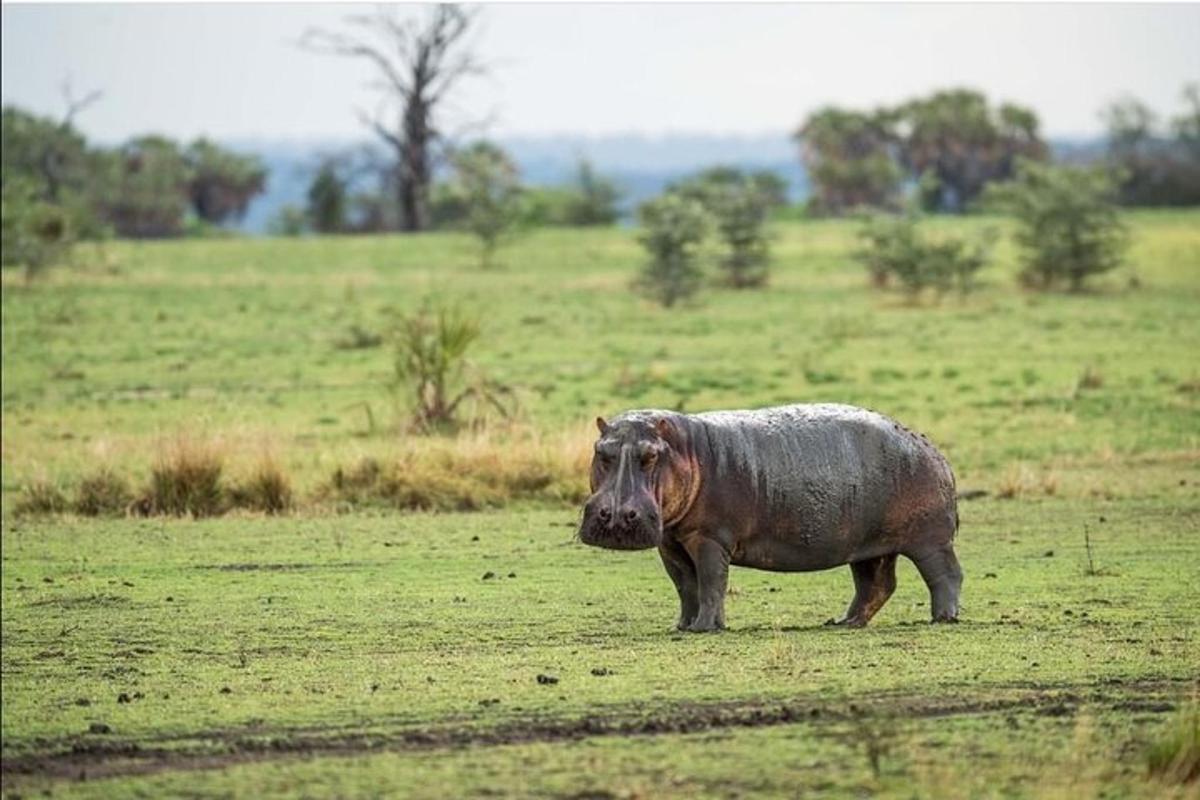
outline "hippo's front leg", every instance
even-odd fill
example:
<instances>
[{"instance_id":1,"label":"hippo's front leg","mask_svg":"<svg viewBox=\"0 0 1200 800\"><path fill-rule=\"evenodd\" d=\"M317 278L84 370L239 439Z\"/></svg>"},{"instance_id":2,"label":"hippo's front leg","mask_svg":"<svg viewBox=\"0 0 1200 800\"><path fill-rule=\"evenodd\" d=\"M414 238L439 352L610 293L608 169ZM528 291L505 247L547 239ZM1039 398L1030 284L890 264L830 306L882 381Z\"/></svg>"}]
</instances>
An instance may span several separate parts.
<instances>
[{"instance_id":1,"label":"hippo's front leg","mask_svg":"<svg viewBox=\"0 0 1200 800\"><path fill-rule=\"evenodd\" d=\"M696 616L686 630L693 632L719 631L725 628L724 602L726 593L730 555L727 549L717 541L700 536L694 536L684 541L683 545L695 565L699 586L699 606Z\"/></svg>"},{"instance_id":2,"label":"hippo's front leg","mask_svg":"<svg viewBox=\"0 0 1200 800\"><path fill-rule=\"evenodd\" d=\"M699 585L695 567L686 550L667 534L658 549L665 568L676 588L680 602L680 615L676 626L678 630L687 630L696 617L699 609Z\"/></svg>"}]
</instances>

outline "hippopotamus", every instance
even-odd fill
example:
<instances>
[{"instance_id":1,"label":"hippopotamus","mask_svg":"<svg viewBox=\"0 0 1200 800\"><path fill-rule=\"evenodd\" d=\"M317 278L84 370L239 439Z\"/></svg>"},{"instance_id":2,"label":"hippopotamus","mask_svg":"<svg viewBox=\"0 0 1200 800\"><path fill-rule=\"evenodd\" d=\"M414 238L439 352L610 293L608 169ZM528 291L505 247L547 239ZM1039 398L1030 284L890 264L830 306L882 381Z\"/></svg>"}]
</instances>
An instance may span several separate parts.
<instances>
[{"instance_id":1,"label":"hippopotamus","mask_svg":"<svg viewBox=\"0 0 1200 800\"><path fill-rule=\"evenodd\" d=\"M897 556L913 561L931 593L932 622L957 622L962 573L952 544L958 528L955 480L947 460L926 437L881 414L849 405L805 404L761 409L687 414L661 410L636 410L596 421L599 432L591 467L591 494L585 505L578 536L584 544L619 550L656 549L680 599L678 629L693 632L722 630L725 625L724 601L730 565L780 572L805 572L850 565L856 592L843 617L827 624L864 627L894 593Z\"/></svg>"}]
</instances>

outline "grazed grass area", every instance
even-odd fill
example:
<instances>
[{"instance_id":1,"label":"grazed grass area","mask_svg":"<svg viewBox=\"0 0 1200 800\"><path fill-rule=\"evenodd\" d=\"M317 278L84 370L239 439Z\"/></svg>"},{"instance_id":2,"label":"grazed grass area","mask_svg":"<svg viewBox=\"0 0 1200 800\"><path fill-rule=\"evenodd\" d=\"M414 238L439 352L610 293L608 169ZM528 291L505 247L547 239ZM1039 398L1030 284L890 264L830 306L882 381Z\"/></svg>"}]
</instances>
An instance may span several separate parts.
<instances>
[{"instance_id":1,"label":"grazed grass area","mask_svg":"<svg viewBox=\"0 0 1200 800\"><path fill-rule=\"evenodd\" d=\"M99 749L112 755L166 747L172 757L258 753L249 741L273 740L267 751L310 750L392 743L417 731L482 731L585 719L672 719L690 706L797 703L844 715L852 702L952 704L968 717L1007 697L1015 710L1052 702L1056 692L1090 704L1141 741L1159 724L1137 724L1113 704L1154 700L1174 708L1194 692L1199 508L1191 487L1200 477L1192 468L1185 488L1172 481L1155 501L986 500L965 506L960 554L969 574L961 625L928 626L927 593L911 565L901 567L899 592L865 631L826 629L820 623L842 609L852 591L847 570L792 576L737 570L729 600L730 632L707 636L673 634L674 594L653 553L616 554L586 549L572 541L573 514L544 511L466 515L186 521L7 523L4 533L4 752L7 760ZM999 748L1009 734L985 717L975 724L980 749ZM1089 524L1099 575L1087 576L1082 525ZM842 787L841 767L835 759L814 779ZM625 743L597 746L640 751L642 738L616 737ZM395 769L425 769L425 760L406 755ZM1140 768L1136 747L1123 754L1123 770ZM500 752L487 755L500 769L515 770ZM460 755L434 759L452 773ZM95 722L112 728L108 733L87 733Z\"/></svg>"},{"instance_id":2,"label":"grazed grass area","mask_svg":"<svg viewBox=\"0 0 1200 800\"><path fill-rule=\"evenodd\" d=\"M780 226L772 288L760 293L709 289L697 304L665 313L630 295L626 284L640 257L628 231L539 232L509 250L505 270L478 272L469 242L450 236L110 245L116 272L97 267L26 288L3 276L2 725L5 792L103 796L348 795L377 793L626 797L830 794L836 796L1195 796L1196 784L1172 788L1147 778L1146 756L1196 690L1200 593L1200 213L1137 214L1132 269L1106 277L1090 295L1025 295L1014 286L1012 252L1004 247L978 295L919 308L871 291L850 258L854 227L837 222ZM728 605L730 631L708 636L674 634L675 595L655 555L592 551L572 541L593 416L636 406L739 407L820 399L870 405L929 434L953 461L961 489L986 488L991 496L963 503L959 553L967 574L961 624L929 627L925 586L903 561L898 592L866 631L823 628L851 598L848 569L799 576L735 570ZM389 308L411 309L431 290L487 311L478 365L521 393L522 418L449 440L399 434L387 348L347 348L351 326L383 332ZM13 515L21 487L42 477L71 493L108 467L136 494L181 434L219 454L230 486L246 487L262 464L277 464L294 496L291 513L276 517L239 511L209 520ZM488 511L468 514L395 514L386 494L417 489L455 500L469 493ZM104 507L120 507L118 484L95 481L85 495ZM368 487L349 479L373 459L383 477ZM876 773L865 742L880 740ZM284 485L266 481L262 495L282 495ZM348 490L329 491L339 467ZM938 221L962 230L982 220Z\"/></svg>"}]
</instances>

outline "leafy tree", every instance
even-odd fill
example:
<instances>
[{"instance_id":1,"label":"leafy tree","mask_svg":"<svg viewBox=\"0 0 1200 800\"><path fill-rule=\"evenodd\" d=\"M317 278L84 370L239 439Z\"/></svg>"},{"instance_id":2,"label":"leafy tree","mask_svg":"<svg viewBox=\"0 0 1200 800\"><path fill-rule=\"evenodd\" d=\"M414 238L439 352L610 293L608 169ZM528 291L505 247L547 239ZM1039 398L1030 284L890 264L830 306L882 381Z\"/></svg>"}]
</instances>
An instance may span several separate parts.
<instances>
[{"instance_id":1,"label":"leafy tree","mask_svg":"<svg viewBox=\"0 0 1200 800\"><path fill-rule=\"evenodd\" d=\"M56 207L63 212L70 238L97 238L106 234L94 208L94 176L99 155L87 147L86 140L71 126L71 112L64 121L59 122L35 115L13 106L3 108L0 156L2 167L0 182L5 188L7 213L21 215L25 222L8 221L6 230L15 230L28 222L33 205ZM48 213L43 208L36 216L43 217Z\"/></svg>"},{"instance_id":2,"label":"leafy tree","mask_svg":"<svg viewBox=\"0 0 1200 800\"><path fill-rule=\"evenodd\" d=\"M457 195L465 213L460 224L478 239L481 247L481 266L487 269L492 263L495 252L502 240L515 232L521 219L521 189L517 168L508 156L495 144L480 141L452 155L454 175L450 191Z\"/></svg>"},{"instance_id":3,"label":"leafy tree","mask_svg":"<svg viewBox=\"0 0 1200 800\"><path fill-rule=\"evenodd\" d=\"M680 300L688 298L698 290L701 278L699 263L700 248L712 223L701 201L675 193L668 193L640 205L638 212L640 228L638 239L650 257L634 285L666 307L670 307Z\"/></svg>"},{"instance_id":4,"label":"leafy tree","mask_svg":"<svg viewBox=\"0 0 1200 800\"><path fill-rule=\"evenodd\" d=\"M1182 96L1185 107L1184 111L1172 119L1172 128L1177 140L1191 155L1195 159L1200 160L1200 83L1192 83L1185 86L1182 92Z\"/></svg>"},{"instance_id":5,"label":"leafy tree","mask_svg":"<svg viewBox=\"0 0 1200 800\"><path fill-rule=\"evenodd\" d=\"M1022 251L1023 268L1022 279L1029 286L1046 289L1064 284L1072 291L1080 291L1088 277L1119 267L1128 243L1128 236L1115 205L1116 185L1106 169L1047 165L1021 160L1015 181L989 187L989 201L1014 215L1018 225L1015 240Z\"/></svg>"},{"instance_id":6,"label":"leafy tree","mask_svg":"<svg viewBox=\"0 0 1200 800\"><path fill-rule=\"evenodd\" d=\"M992 110L983 94L971 90L956 89L937 92L928 97L912 100L896 110L900 163L912 174L921 178L921 204L928 210L961 211L977 198L987 182L1011 178L1017 158L1044 159L1048 151L1039 134L1037 117L1032 110L1006 103Z\"/></svg>"},{"instance_id":7,"label":"leafy tree","mask_svg":"<svg viewBox=\"0 0 1200 800\"><path fill-rule=\"evenodd\" d=\"M192 208L198 217L208 223L219 224L243 217L251 200L265 189L267 172L257 157L239 155L224 149L204 138L195 141L188 148L185 155L191 170L189 192Z\"/></svg>"},{"instance_id":8,"label":"leafy tree","mask_svg":"<svg viewBox=\"0 0 1200 800\"><path fill-rule=\"evenodd\" d=\"M614 224L620 216L617 205L620 198L620 191L613 182L597 174L591 163L585 159L581 159L577 167L575 182L570 200L565 209L565 224L577 226L609 226Z\"/></svg>"},{"instance_id":9,"label":"leafy tree","mask_svg":"<svg viewBox=\"0 0 1200 800\"><path fill-rule=\"evenodd\" d=\"M393 154L402 229L409 231L426 230L430 225L429 204L436 146L443 141L442 110L461 79L484 72L480 63L467 48L467 38L476 17L456 4L433 5L424 21L415 17L401 18L392 10L381 6L374 14L357 14L347 18L348 33L314 30L305 31L301 44L311 50L365 60L377 71L387 111L395 115L394 120L362 116Z\"/></svg>"},{"instance_id":10,"label":"leafy tree","mask_svg":"<svg viewBox=\"0 0 1200 800\"><path fill-rule=\"evenodd\" d=\"M898 196L902 174L892 154L895 140L893 115L883 110L867 113L828 107L810 114L794 137L802 144L802 156L814 189L810 207L817 213L839 215L861 206L880 207L894 206Z\"/></svg>"},{"instance_id":11,"label":"leafy tree","mask_svg":"<svg viewBox=\"0 0 1200 800\"><path fill-rule=\"evenodd\" d=\"M309 187L307 194L307 215L309 224L317 233L340 233L346 229L347 186L345 180L339 173L336 163L331 159L325 159L319 167Z\"/></svg>"},{"instance_id":12,"label":"leafy tree","mask_svg":"<svg viewBox=\"0 0 1200 800\"><path fill-rule=\"evenodd\" d=\"M100 187L98 202L101 216L113 226L118 235L133 238L152 238L177 236L183 233L189 205L189 188L192 178L191 167L176 142L161 136L145 136L134 139L112 152L104 155L96 186Z\"/></svg>"},{"instance_id":13,"label":"leafy tree","mask_svg":"<svg viewBox=\"0 0 1200 800\"><path fill-rule=\"evenodd\" d=\"M1192 84L1184 89L1183 97L1187 110L1170 121L1174 140L1158 131L1158 116L1148 107L1135 97L1125 97L1112 102L1100 113L1108 132L1108 159L1118 183L1118 199L1121 204L1132 206L1183 206L1200 204L1200 88Z\"/></svg>"}]
</instances>

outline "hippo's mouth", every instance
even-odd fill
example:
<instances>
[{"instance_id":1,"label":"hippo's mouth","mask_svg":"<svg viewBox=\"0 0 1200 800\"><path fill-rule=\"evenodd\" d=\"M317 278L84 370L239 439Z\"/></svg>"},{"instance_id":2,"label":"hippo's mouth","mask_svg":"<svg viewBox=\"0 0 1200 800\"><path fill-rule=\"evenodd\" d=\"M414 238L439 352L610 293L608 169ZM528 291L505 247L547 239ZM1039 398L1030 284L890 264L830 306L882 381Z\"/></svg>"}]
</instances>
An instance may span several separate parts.
<instances>
[{"instance_id":1,"label":"hippo's mouth","mask_svg":"<svg viewBox=\"0 0 1200 800\"><path fill-rule=\"evenodd\" d=\"M615 550L642 550L655 548L659 546L662 536L661 530L647 525L640 525L631 527L615 526L605 526L594 520L589 520L582 525L578 534L580 541L586 545Z\"/></svg>"}]
</instances>

